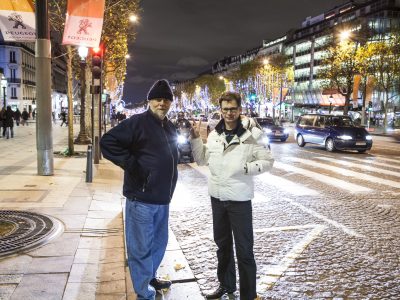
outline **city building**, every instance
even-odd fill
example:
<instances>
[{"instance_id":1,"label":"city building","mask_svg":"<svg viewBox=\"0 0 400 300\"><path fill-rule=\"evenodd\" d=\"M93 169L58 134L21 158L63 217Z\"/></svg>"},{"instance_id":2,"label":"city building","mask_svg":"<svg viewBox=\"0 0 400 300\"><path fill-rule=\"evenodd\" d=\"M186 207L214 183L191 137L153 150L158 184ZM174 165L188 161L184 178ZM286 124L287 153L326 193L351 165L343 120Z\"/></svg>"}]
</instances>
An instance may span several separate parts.
<instances>
[{"instance_id":1,"label":"city building","mask_svg":"<svg viewBox=\"0 0 400 300\"><path fill-rule=\"evenodd\" d=\"M35 47L34 43L26 43L4 42L0 33L0 66L3 70L3 75L7 82L2 81L2 95L4 100L3 90L5 91L6 105L10 105L14 111L17 107L22 111L25 107L30 114L36 109L36 90L35 57ZM66 60L58 39L52 36L52 110L60 112L61 107L67 107L67 89Z\"/></svg>"},{"instance_id":2,"label":"city building","mask_svg":"<svg viewBox=\"0 0 400 300\"><path fill-rule=\"evenodd\" d=\"M261 46L249 50L242 54L223 58L212 65L210 73L219 76L223 77L236 70L242 65L257 58L267 57L274 54L281 53L287 56L294 72L294 82L284 94L280 90L280 95L263 90L262 84L267 85L264 79L260 78L259 82L251 83L260 86L256 91L260 106L267 106L270 112L280 106L279 111L284 113L284 117L292 120L301 113L319 110L342 110L345 103L345 97L336 90L326 88L323 79L318 77L327 48L335 38L335 34L342 28L349 27L354 31L356 43L369 42L382 39L387 32L400 23L400 0L362 0L358 1L350 1L313 17L309 16L302 23L300 27L289 31L283 36L272 40L264 41ZM400 101L398 92L393 91L389 105L389 114L393 114L400 109ZM382 108L377 90L372 95L373 110L378 117ZM357 99L359 107L364 104L360 91ZM363 37L363 42L359 36L357 42L357 32L370 34ZM282 94L283 102L278 101ZM176 81L177 86L181 85Z\"/></svg>"},{"instance_id":3,"label":"city building","mask_svg":"<svg viewBox=\"0 0 400 300\"><path fill-rule=\"evenodd\" d=\"M307 17L302 23L301 27L288 33L285 43L285 53L291 55L294 68L294 84L292 92L292 98L296 107L306 107L313 108L334 106L339 108L344 105L345 98L337 91L326 89L323 84L323 80L318 77L318 72L321 67L323 58L328 44L333 40L338 28L352 27L355 32L368 32L372 34L366 37L367 41L380 39L394 24L398 25L400 18L400 0L373 0L360 2L352 1L336 7L326 12L313 17ZM380 109L376 94L372 99L377 109ZM359 99L359 104L362 105L362 99ZM397 94L397 101L399 101Z\"/></svg>"}]
</instances>

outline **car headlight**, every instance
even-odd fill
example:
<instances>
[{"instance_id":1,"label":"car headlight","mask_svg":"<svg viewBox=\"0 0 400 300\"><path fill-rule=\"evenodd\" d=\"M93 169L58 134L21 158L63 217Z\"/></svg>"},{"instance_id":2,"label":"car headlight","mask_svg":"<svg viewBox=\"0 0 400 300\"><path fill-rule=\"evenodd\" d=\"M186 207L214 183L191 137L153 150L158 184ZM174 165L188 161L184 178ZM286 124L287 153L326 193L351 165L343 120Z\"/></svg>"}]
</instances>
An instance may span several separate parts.
<instances>
[{"instance_id":1,"label":"car headlight","mask_svg":"<svg viewBox=\"0 0 400 300\"><path fill-rule=\"evenodd\" d=\"M179 144L183 144L187 142L187 138L182 135L179 135L177 139L178 143Z\"/></svg>"},{"instance_id":2,"label":"car headlight","mask_svg":"<svg viewBox=\"0 0 400 300\"><path fill-rule=\"evenodd\" d=\"M351 136L347 135L339 135L341 136L337 136L337 138L345 140L350 140L353 138Z\"/></svg>"},{"instance_id":3,"label":"car headlight","mask_svg":"<svg viewBox=\"0 0 400 300\"><path fill-rule=\"evenodd\" d=\"M372 140L372 136L370 135L368 135L364 138L367 140Z\"/></svg>"},{"instance_id":4,"label":"car headlight","mask_svg":"<svg viewBox=\"0 0 400 300\"><path fill-rule=\"evenodd\" d=\"M284 129L283 133L284 131L284 134L289 134L289 129Z\"/></svg>"},{"instance_id":5,"label":"car headlight","mask_svg":"<svg viewBox=\"0 0 400 300\"><path fill-rule=\"evenodd\" d=\"M264 132L267 133L271 133L272 131L272 130L268 128L264 128Z\"/></svg>"}]
</instances>

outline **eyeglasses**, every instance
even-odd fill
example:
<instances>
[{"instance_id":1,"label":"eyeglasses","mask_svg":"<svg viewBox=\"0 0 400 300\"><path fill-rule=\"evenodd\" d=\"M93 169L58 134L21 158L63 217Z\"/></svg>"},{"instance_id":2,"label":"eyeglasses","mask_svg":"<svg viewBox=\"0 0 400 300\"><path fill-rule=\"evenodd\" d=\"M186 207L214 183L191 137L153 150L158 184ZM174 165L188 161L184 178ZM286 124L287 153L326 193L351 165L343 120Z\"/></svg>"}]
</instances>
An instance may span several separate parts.
<instances>
[{"instance_id":1,"label":"eyeglasses","mask_svg":"<svg viewBox=\"0 0 400 300\"><path fill-rule=\"evenodd\" d=\"M221 109L223 113L229 113L227 112L236 113L238 111L238 107L233 107L231 108L223 108Z\"/></svg>"}]
</instances>

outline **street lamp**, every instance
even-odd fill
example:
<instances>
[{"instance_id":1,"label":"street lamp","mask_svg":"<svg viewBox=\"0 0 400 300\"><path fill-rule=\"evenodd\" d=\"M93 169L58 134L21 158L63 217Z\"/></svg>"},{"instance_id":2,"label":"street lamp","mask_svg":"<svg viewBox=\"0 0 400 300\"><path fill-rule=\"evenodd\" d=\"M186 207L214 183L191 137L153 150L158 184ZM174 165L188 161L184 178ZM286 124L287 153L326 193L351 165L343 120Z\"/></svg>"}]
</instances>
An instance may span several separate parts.
<instances>
[{"instance_id":1,"label":"street lamp","mask_svg":"<svg viewBox=\"0 0 400 300\"><path fill-rule=\"evenodd\" d=\"M4 74L1 79L1 84L3 91L3 107L6 108L6 94L7 80L4 76Z\"/></svg>"},{"instance_id":2,"label":"street lamp","mask_svg":"<svg viewBox=\"0 0 400 300\"><path fill-rule=\"evenodd\" d=\"M76 144L89 144L91 141L86 131L86 124L85 120L86 112L85 114L86 107L85 102L86 104L86 67L87 63L86 62L86 58L88 54L88 48L82 46L78 48L78 53L81 59L80 64L80 69L81 93L80 98L81 96L80 115L80 131L75 141Z\"/></svg>"},{"instance_id":3,"label":"street lamp","mask_svg":"<svg viewBox=\"0 0 400 300\"><path fill-rule=\"evenodd\" d=\"M138 21L138 16L134 14L130 15L129 18L130 22L135 23L139 22Z\"/></svg>"},{"instance_id":4,"label":"street lamp","mask_svg":"<svg viewBox=\"0 0 400 300\"><path fill-rule=\"evenodd\" d=\"M333 95L330 95L329 100L329 114L331 114L332 108Z\"/></svg>"}]
</instances>

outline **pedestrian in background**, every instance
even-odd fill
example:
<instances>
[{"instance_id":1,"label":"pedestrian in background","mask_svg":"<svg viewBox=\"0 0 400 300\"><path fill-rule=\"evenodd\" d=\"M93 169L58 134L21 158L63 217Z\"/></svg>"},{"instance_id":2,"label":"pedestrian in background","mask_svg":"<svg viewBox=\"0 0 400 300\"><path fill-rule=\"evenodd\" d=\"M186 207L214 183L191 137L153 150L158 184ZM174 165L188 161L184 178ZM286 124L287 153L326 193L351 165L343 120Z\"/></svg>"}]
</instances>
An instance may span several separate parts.
<instances>
[{"instance_id":1,"label":"pedestrian in background","mask_svg":"<svg viewBox=\"0 0 400 300\"><path fill-rule=\"evenodd\" d=\"M19 109L17 108L15 112L14 113L14 118L16 122L16 125L19 126L21 117L21 113Z\"/></svg>"},{"instance_id":2,"label":"pedestrian in background","mask_svg":"<svg viewBox=\"0 0 400 300\"><path fill-rule=\"evenodd\" d=\"M65 111L66 110L62 110L60 114L60 117L62 121L60 125L62 128L62 126L64 123L67 127L67 115Z\"/></svg>"},{"instance_id":3,"label":"pedestrian in background","mask_svg":"<svg viewBox=\"0 0 400 300\"><path fill-rule=\"evenodd\" d=\"M199 132L201 121L192 131L192 149L195 161L200 165L208 165L210 170L209 185L209 191L211 198L214 240L217 246L217 275L220 286L213 292L206 295L206 299L218 299L227 293L233 293L236 289L236 272L233 245L234 239L239 272L240 300L252 300L257 297L256 288L256 266L253 249L254 241L253 237L252 208L251 200L254 196L254 185L252 177L272 169L273 159L269 149L261 141L262 131L253 120L245 117L241 120L241 98L238 93L228 92L222 94L219 100L222 116L221 120L207 138L207 144L203 145Z\"/></svg>"},{"instance_id":4,"label":"pedestrian in background","mask_svg":"<svg viewBox=\"0 0 400 300\"><path fill-rule=\"evenodd\" d=\"M156 277L156 272L164 256L168 241L168 230L169 204L172 198L177 179L177 168L178 156L175 127L166 117L173 99L173 94L168 82L164 80L159 80L153 85L148 94L149 108L146 112L134 115L111 129L102 137L100 145L104 157L124 169L124 180L123 193L126 198L126 238L128 257L128 263L134 288L139 300L155 300L156 290L170 288L171 282L167 280L162 280Z\"/></svg>"},{"instance_id":5,"label":"pedestrian in background","mask_svg":"<svg viewBox=\"0 0 400 300\"><path fill-rule=\"evenodd\" d=\"M14 123L13 116L14 116L14 112L12 111L11 106L7 106L7 108L5 112L4 123L5 121L6 131L6 138L9 139L10 137L10 135L12 139L14 136L13 127Z\"/></svg>"},{"instance_id":6,"label":"pedestrian in background","mask_svg":"<svg viewBox=\"0 0 400 300\"><path fill-rule=\"evenodd\" d=\"M26 109L27 108L24 108L22 113L21 115L22 119L21 123L24 127L26 123L27 127L29 125L27 121L28 121L29 115L29 114Z\"/></svg>"}]
</instances>

